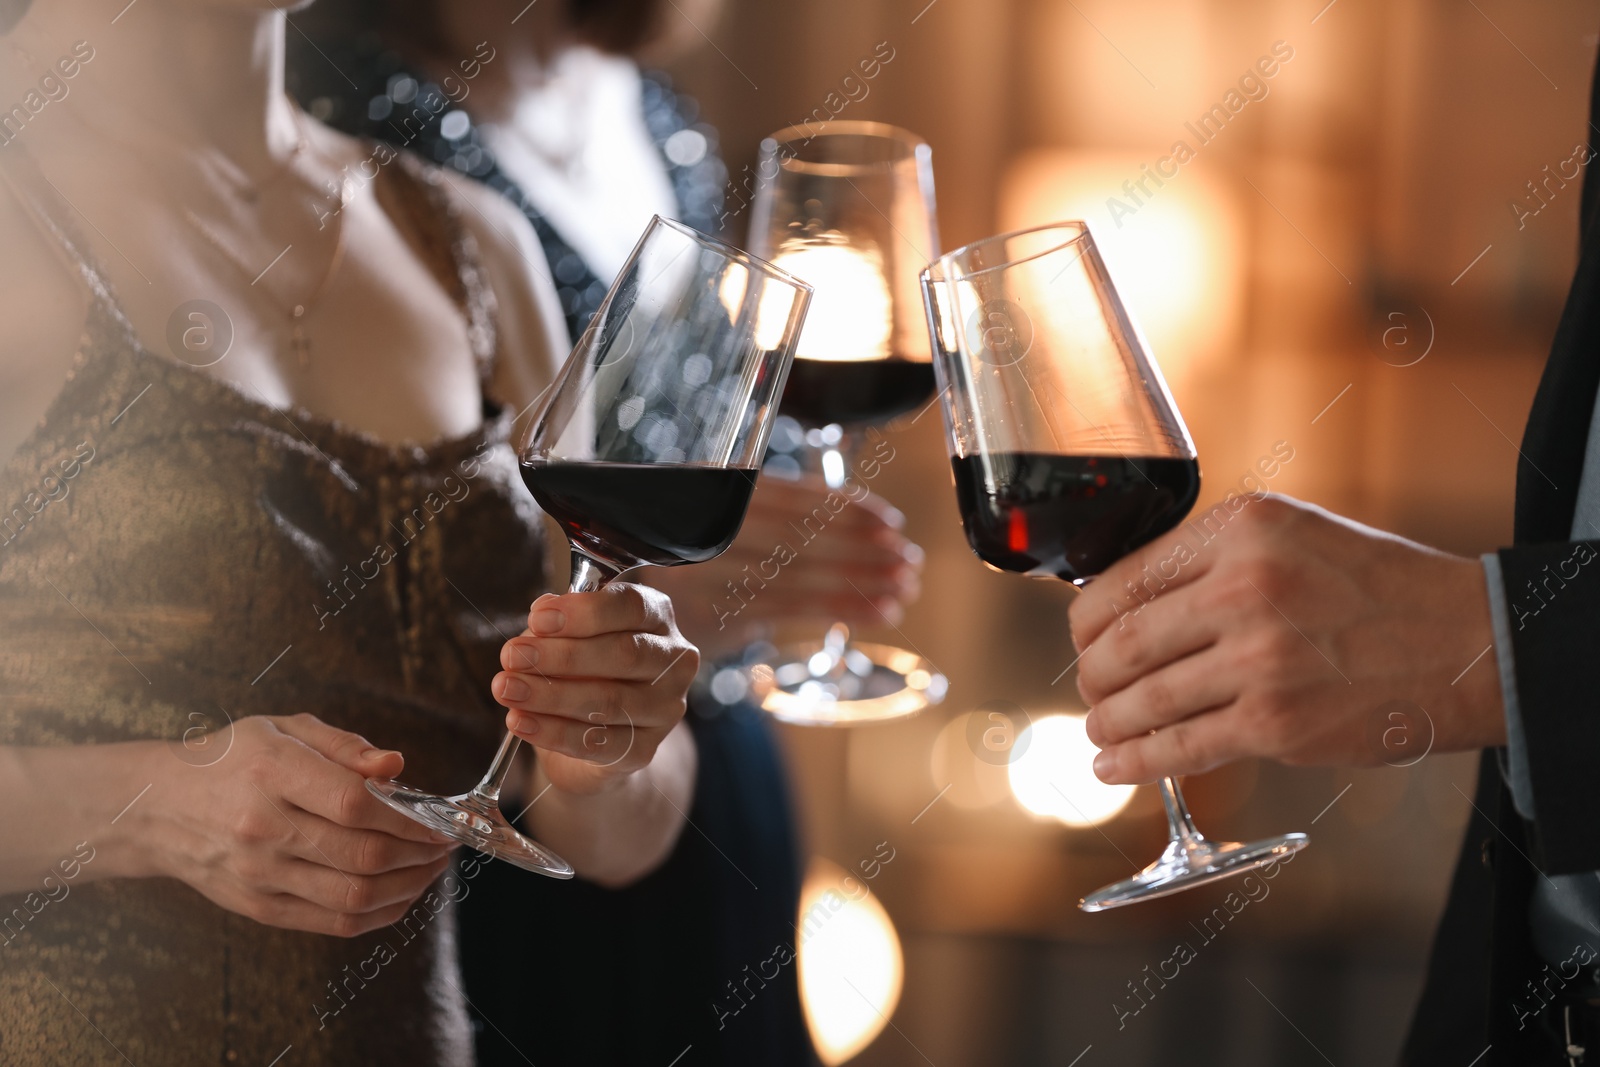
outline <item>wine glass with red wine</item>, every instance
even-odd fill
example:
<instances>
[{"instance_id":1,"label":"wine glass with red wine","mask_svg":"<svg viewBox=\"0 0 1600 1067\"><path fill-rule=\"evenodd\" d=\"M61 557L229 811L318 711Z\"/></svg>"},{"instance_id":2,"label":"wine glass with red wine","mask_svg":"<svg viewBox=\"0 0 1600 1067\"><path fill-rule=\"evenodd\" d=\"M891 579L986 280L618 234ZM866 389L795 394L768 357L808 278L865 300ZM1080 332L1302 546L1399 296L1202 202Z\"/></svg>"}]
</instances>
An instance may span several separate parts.
<instances>
[{"instance_id":1,"label":"wine glass with red wine","mask_svg":"<svg viewBox=\"0 0 1600 1067\"><path fill-rule=\"evenodd\" d=\"M959 507L969 544L981 560L1000 570L1084 584L1117 560L1178 526L1199 497L1200 475L1194 446L1143 338L1124 307L1086 224L1074 220L994 237L949 252L923 272L922 282ZM1159 781L1171 842L1157 861L1125 880L1102 888L1079 901L1085 911L1098 911L1163 896L1266 865L1308 844L1306 834L1292 833L1246 844L1209 841L1196 829L1175 779Z\"/></svg>"},{"instance_id":2,"label":"wine glass with red wine","mask_svg":"<svg viewBox=\"0 0 1600 1067\"><path fill-rule=\"evenodd\" d=\"M816 291L782 400L782 412L804 425L828 487L852 497L867 489L881 467L867 460L857 465L854 449L864 431L927 406L936 388L916 277L937 251L931 150L910 132L880 123L835 121L821 128L804 125L781 130L764 140L752 213L751 249L813 285ZM888 719L916 712L942 699L948 683L921 655L897 647L853 641L844 623L835 623L822 640L786 645L753 671L753 688L762 706L781 720L802 724L827 725ZM809 519L801 536L814 536Z\"/></svg>"},{"instance_id":3,"label":"wine glass with red wine","mask_svg":"<svg viewBox=\"0 0 1600 1067\"><path fill-rule=\"evenodd\" d=\"M728 547L741 527L811 293L809 286L769 264L678 223L654 217L543 401L520 457L522 478L538 504L561 526L571 545L571 592L594 591L633 566L678 566L712 559ZM471 792L446 798L390 781L368 780L371 792L407 816L478 850L532 871L564 879L574 875L570 864L510 826L497 802L520 742L508 732L483 780Z\"/></svg>"}]
</instances>

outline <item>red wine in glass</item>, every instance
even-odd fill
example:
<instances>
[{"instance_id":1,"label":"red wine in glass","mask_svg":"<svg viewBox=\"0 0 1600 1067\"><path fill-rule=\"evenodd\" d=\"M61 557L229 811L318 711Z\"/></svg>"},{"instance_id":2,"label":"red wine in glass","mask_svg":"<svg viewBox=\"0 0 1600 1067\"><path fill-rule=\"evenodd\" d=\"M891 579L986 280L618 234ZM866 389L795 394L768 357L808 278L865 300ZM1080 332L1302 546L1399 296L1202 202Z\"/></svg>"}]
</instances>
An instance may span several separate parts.
<instances>
[{"instance_id":1,"label":"red wine in glass","mask_svg":"<svg viewBox=\"0 0 1600 1067\"><path fill-rule=\"evenodd\" d=\"M880 424L924 406L935 393L935 378L930 361L891 357L882 359L848 360L796 358L782 399L781 412L813 427L836 423L846 427Z\"/></svg>"},{"instance_id":2,"label":"red wine in glass","mask_svg":"<svg viewBox=\"0 0 1600 1067\"><path fill-rule=\"evenodd\" d=\"M1197 500L1200 484L1198 461L1188 457L1073 456L1026 452L993 452L952 459L958 503L969 544L980 559L998 569L1039 577L1055 577L1079 584L1179 524Z\"/></svg>"},{"instance_id":3,"label":"red wine in glass","mask_svg":"<svg viewBox=\"0 0 1600 1067\"><path fill-rule=\"evenodd\" d=\"M521 477L535 499L581 550L622 570L641 565L670 566L708 561L723 552L738 534L758 475L754 469L702 465L532 461L521 464Z\"/></svg>"}]
</instances>

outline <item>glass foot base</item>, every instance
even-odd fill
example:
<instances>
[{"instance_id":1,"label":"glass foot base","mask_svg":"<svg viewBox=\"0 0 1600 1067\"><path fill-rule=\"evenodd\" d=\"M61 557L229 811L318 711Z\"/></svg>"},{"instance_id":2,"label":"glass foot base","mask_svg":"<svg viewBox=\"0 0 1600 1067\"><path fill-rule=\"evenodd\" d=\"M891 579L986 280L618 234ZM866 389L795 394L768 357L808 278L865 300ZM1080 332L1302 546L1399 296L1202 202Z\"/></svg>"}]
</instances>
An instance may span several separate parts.
<instances>
[{"instance_id":1,"label":"glass foot base","mask_svg":"<svg viewBox=\"0 0 1600 1067\"><path fill-rule=\"evenodd\" d=\"M910 651L882 645L839 641L832 633L827 641L781 648L769 663L758 664L750 669L750 692L761 707L781 721L804 725L838 725L887 720L910 715L940 702L948 689L947 679L922 657Z\"/></svg>"},{"instance_id":2,"label":"glass foot base","mask_svg":"<svg viewBox=\"0 0 1600 1067\"><path fill-rule=\"evenodd\" d=\"M1083 911L1096 912L1173 894L1265 866L1310 844L1304 833L1291 833L1250 843L1210 842L1197 835L1190 840L1173 839L1159 859L1132 877L1104 887L1084 897L1078 905Z\"/></svg>"},{"instance_id":3,"label":"glass foot base","mask_svg":"<svg viewBox=\"0 0 1600 1067\"><path fill-rule=\"evenodd\" d=\"M571 865L551 851L521 834L509 824L496 805L484 802L470 793L451 797L444 797L421 791L394 780L367 779L366 785L370 792L396 811L481 853L491 855L523 869L559 879L571 879L575 873Z\"/></svg>"}]
</instances>

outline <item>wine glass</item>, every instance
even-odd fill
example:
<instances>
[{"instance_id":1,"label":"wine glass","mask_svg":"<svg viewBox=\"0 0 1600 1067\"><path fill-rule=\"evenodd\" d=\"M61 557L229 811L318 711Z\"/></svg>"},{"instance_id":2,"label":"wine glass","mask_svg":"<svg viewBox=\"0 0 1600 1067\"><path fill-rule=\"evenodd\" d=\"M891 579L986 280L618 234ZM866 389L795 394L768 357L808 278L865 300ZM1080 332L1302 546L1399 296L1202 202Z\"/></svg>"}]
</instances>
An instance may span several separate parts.
<instances>
[{"instance_id":1,"label":"wine glass","mask_svg":"<svg viewBox=\"0 0 1600 1067\"><path fill-rule=\"evenodd\" d=\"M773 266L659 215L653 219L544 399L520 458L522 478L539 505L562 527L571 545L571 592L593 592L625 570L641 565L670 566L707 561L724 551L740 529L810 295L810 287ZM465 795L439 796L392 781L368 780L368 788L391 807L450 838L523 868L559 878L572 878L572 866L510 825L497 801L521 741L508 732L483 780Z\"/></svg>"},{"instance_id":2,"label":"wine glass","mask_svg":"<svg viewBox=\"0 0 1600 1067\"><path fill-rule=\"evenodd\" d=\"M1083 584L1114 562L1181 523L1199 495L1200 477L1194 446L1144 339L1124 308L1086 223L1072 220L985 239L943 256L923 273L922 281L959 506L969 545L984 562L998 569ZM1079 901L1085 911L1099 911L1177 892L1268 864L1307 845L1306 834L1292 833L1246 844L1208 841L1195 827L1176 780L1165 777L1158 783L1170 830L1170 842L1158 860L1126 880L1102 888Z\"/></svg>"},{"instance_id":3,"label":"wine glass","mask_svg":"<svg viewBox=\"0 0 1600 1067\"><path fill-rule=\"evenodd\" d=\"M916 277L937 251L931 149L914 134L882 123L835 121L820 129L806 124L781 130L764 139L752 212L751 250L815 286L815 295L782 401L782 412L807 427L806 440L819 451L822 474L830 489L841 490L852 480L863 487L879 467L856 468L853 449L862 431L926 406L934 393L934 379ZM822 640L786 646L752 671L752 687L763 708L785 722L822 725L881 720L913 713L941 700L948 684L934 666L916 653L891 646L853 642L844 623L834 623Z\"/></svg>"}]
</instances>

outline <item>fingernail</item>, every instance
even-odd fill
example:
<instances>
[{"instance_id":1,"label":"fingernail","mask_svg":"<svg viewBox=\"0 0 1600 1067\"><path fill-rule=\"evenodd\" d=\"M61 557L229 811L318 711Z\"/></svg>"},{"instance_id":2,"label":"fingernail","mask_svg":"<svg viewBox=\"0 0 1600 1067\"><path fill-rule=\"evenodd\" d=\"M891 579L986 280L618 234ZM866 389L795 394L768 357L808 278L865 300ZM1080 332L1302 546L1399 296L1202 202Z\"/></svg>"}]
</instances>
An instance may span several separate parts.
<instances>
[{"instance_id":1,"label":"fingernail","mask_svg":"<svg viewBox=\"0 0 1600 1067\"><path fill-rule=\"evenodd\" d=\"M376 760L392 754L398 755L399 753L395 750L388 750L377 748L368 748L361 755L362 760Z\"/></svg>"},{"instance_id":2,"label":"fingernail","mask_svg":"<svg viewBox=\"0 0 1600 1067\"><path fill-rule=\"evenodd\" d=\"M521 641L512 643L512 656L517 662L518 668L531 668L536 666L539 658L539 653L537 647Z\"/></svg>"},{"instance_id":3,"label":"fingernail","mask_svg":"<svg viewBox=\"0 0 1600 1067\"><path fill-rule=\"evenodd\" d=\"M437 844L444 845L451 845L460 844L455 839L435 831L432 835L432 841Z\"/></svg>"},{"instance_id":4,"label":"fingernail","mask_svg":"<svg viewBox=\"0 0 1600 1067\"><path fill-rule=\"evenodd\" d=\"M891 624L898 624L904 620L904 609L898 600L884 598L878 601L877 606L879 610Z\"/></svg>"},{"instance_id":5,"label":"fingernail","mask_svg":"<svg viewBox=\"0 0 1600 1067\"><path fill-rule=\"evenodd\" d=\"M884 517L888 524L897 530L903 529L905 525L905 518L904 513L893 507L886 507L884 511Z\"/></svg>"},{"instance_id":6,"label":"fingernail","mask_svg":"<svg viewBox=\"0 0 1600 1067\"><path fill-rule=\"evenodd\" d=\"M497 683L498 695L501 699L513 702L521 702L527 700L531 694L530 688L521 680L511 675L501 676Z\"/></svg>"},{"instance_id":7,"label":"fingernail","mask_svg":"<svg viewBox=\"0 0 1600 1067\"><path fill-rule=\"evenodd\" d=\"M508 717L508 729L512 732L526 738L536 736L539 730L538 721L536 717L519 712L512 712Z\"/></svg>"},{"instance_id":8,"label":"fingernail","mask_svg":"<svg viewBox=\"0 0 1600 1067\"><path fill-rule=\"evenodd\" d=\"M565 626L566 618L563 612L552 609L534 611L530 617L530 626L534 631L546 634L558 633Z\"/></svg>"},{"instance_id":9,"label":"fingernail","mask_svg":"<svg viewBox=\"0 0 1600 1067\"><path fill-rule=\"evenodd\" d=\"M919 566L925 562L925 552L920 545L913 542L908 542L902 547L901 554L908 563Z\"/></svg>"},{"instance_id":10,"label":"fingernail","mask_svg":"<svg viewBox=\"0 0 1600 1067\"><path fill-rule=\"evenodd\" d=\"M1097 777L1104 781L1108 781L1116 774L1118 759L1111 750L1102 750L1094 759L1093 768Z\"/></svg>"}]
</instances>

